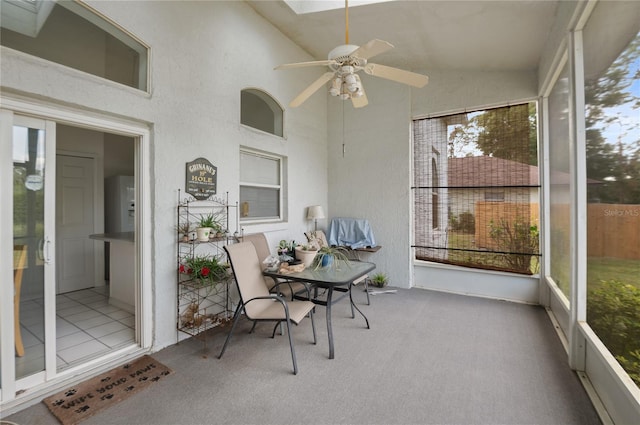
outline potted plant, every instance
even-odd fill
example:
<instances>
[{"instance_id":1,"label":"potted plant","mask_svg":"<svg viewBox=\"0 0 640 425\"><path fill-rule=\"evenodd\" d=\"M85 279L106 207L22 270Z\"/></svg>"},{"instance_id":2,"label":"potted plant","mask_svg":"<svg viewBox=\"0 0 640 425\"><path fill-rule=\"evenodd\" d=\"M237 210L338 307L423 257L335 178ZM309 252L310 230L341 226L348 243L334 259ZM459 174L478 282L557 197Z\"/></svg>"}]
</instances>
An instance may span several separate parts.
<instances>
[{"instance_id":1,"label":"potted plant","mask_svg":"<svg viewBox=\"0 0 640 425\"><path fill-rule=\"evenodd\" d=\"M311 244L307 244L303 245L300 245L295 248L296 256L297 259L301 260L305 267L309 267L312 265L317 253L318 253L318 249L315 245Z\"/></svg>"},{"instance_id":2,"label":"potted plant","mask_svg":"<svg viewBox=\"0 0 640 425\"><path fill-rule=\"evenodd\" d=\"M381 288L387 285L388 281L388 278L386 274L382 273L375 273L371 278L371 284L377 287Z\"/></svg>"},{"instance_id":3,"label":"potted plant","mask_svg":"<svg viewBox=\"0 0 640 425\"><path fill-rule=\"evenodd\" d=\"M179 273L188 274L190 278L200 285L203 286L212 287L226 278L228 274L228 265L221 263L217 257L213 256L206 256L198 255L187 259L180 266Z\"/></svg>"},{"instance_id":4,"label":"potted plant","mask_svg":"<svg viewBox=\"0 0 640 425\"><path fill-rule=\"evenodd\" d=\"M328 267L335 266L336 262L335 260L340 260L344 261L348 263L349 260L345 248L341 247L337 247L323 246L318 251L314 260L313 264L316 269L322 267Z\"/></svg>"},{"instance_id":5,"label":"potted plant","mask_svg":"<svg viewBox=\"0 0 640 425\"><path fill-rule=\"evenodd\" d=\"M291 261L291 259L295 260L295 241L290 242L286 240L281 240L277 247L277 251L281 261Z\"/></svg>"},{"instance_id":6,"label":"potted plant","mask_svg":"<svg viewBox=\"0 0 640 425\"><path fill-rule=\"evenodd\" d=\"M214 223L210 237L224 237L226 233L226 231L220 222L216 220Z\"/></svg>"},{"instance_id":7,"label":"potted plant","mask_svg":"<svg viewBox=\"0 0 640 425\"><path fill-rule=\"evenodd\" d=\"M198 241L204 242L209 240L209 236L213 229L215 222L213 214L209 214L201 216L200 220L199 225L196 229Z\"/></svg>"},{"instance_id":8,"label":"potted plant","mask_svg":"<svg viewBox=\"0 0 640 425\"><path fill-rule=\"evenodd\" d=\"M192 230L191 228L191 224L187 222L179 224L179 225L175 227L182 242L188 242L189 240L189 235Z\"/></svg>"}]
</instances>

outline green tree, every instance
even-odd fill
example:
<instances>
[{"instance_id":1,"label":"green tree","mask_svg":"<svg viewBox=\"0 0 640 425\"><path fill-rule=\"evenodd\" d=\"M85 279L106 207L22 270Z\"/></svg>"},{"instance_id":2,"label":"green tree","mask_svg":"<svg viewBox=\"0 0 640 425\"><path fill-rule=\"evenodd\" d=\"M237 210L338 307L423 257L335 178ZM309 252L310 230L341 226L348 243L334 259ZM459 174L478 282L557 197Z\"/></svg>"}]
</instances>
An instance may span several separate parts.
<instances>
[{"instance_id":1,"label":"green tree","mask_svg":"<svg viewBox=\"0 0 640 425\"><path fill-rule=\"evenodd\" d=\"M633 85L640 77L640 35L639 33L603 75L585 81L585 100L586 104L585 117L586 136L587 178L597 181L588 185L588 194L591 201L611 203L640 204L640 132L637 124L627 121L625 113L612 113L610 108L626 106L631 110L640 111L640 98L633 93ZM603 134L603 129L616 129L621 128L616 141L607 140ZM622 144L622 138L635 133L635 142Z\"/></svg>"},{"instance_id":2,"label":"green tree","mask_svg":"<svg viewBox=\"0 0 640 425\"><path fill-rule=\"evenodd\" d=\"M486 110L470 118L467 124L458 126L450 133L449 142L449 157L458 157L460 152L469 152L474 149L487 156L491 156L531 165L537 165L537 130L536 107L535 103L524 104Z\"/></svg>"}]
</instances>

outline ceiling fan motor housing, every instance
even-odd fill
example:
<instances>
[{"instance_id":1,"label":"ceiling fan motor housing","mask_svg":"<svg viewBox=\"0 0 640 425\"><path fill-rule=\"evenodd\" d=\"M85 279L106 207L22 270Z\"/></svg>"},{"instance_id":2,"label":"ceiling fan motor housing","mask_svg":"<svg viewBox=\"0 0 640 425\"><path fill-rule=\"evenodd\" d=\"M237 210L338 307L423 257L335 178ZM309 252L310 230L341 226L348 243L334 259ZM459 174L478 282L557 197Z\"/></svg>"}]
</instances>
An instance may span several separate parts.
<instances>
[{"instance_id":1,"label":"ceiling fan motor housing","mask_svg":"<svg viewBox=\"0 0 640 425\"><path fill-rule=\"evenodd\" d=\"M328 66L334 71L336 71L344 65L359 66L364 66L366 63L366 59L361 59L350 55L357 50L360 46L347 44L338 46L329 52L328 59L336 61L337 63Z\"/></svg>"}]
</instances>

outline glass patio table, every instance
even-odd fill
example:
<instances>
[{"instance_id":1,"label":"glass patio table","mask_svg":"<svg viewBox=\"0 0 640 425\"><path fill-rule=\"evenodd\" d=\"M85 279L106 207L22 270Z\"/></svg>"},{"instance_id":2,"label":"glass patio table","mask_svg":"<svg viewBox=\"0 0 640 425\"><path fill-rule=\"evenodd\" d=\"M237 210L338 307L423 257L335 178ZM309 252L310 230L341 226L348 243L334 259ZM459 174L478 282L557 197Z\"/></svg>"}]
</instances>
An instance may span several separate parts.
<instances>
[{"instance_id":1,"label":"glass patio table","mask_svg":"<svg viewBox=\"0 0 640 425\"><path fill-rule=\"evenodd\" d=\"M329 346L329 358L334 359L334 347L331 314L331 306L348 295L351 307L352 318L355 318L355 308L365 320L367 329L370 328L368 320L361 310L354 304L351 291L354 282L357 281L376 268L375 264L368 262L335 260L335 264L331 266L314 269L313 267L305 268L302 272L284 273L280 273L277 271L263 271L264 275L274 278L292 281L300 281L310 283L314 288L314 296L310 299L314 304L326 306L326 318ZM318 299L317 292L317 288L323 288L327 290L326 300ZM296 299L307 300L308 298L299 293L294 296ZM338 292L342 294L334 299L334 292Z\"/></svg>"}]
</instances>

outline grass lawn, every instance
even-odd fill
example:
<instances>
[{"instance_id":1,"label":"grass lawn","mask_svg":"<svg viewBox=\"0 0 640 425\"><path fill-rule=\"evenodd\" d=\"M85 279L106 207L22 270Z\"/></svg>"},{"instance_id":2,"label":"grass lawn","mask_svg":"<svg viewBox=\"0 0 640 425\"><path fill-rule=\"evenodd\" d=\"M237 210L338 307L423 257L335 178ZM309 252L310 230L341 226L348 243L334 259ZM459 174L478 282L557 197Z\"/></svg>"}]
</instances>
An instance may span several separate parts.
<instances>
[{"instance_id":1,"label":"grass lawn","mask_svg":"<svg viewBox=\"0 0 640 425\"><path fill-rule=\"evenodd\" d=\"M604 280L616 280L626 284L630 284L640 289L640 260L635 260L612 258L600 258L590 257L587 261L587 269L588 289L592 290L600 286L600 282Z\"/></svg>"},{"instance_id":2,"label":"grass lawn","mask_svg":"<svg viewBox=\"0 0 640 425\"><path fill-rule=\"evenodd\" d=\"M588 289L592 290L600 286L600 282L604 280L616 280L624 283L633 285L640 289L640 260L635 260L612 258L602 258L590 257L587 261L587 269ZM473 262L489 266L506 267L502 256L488 252L479 252L457 251L453 250L448 252L448 259L453 262L460 262L464 263ZM477 249L474 242L474 234L451 232L448 235L448 247L460 249ZM534 257L532 261L532 270L535 274L539 270L537 258ZM568 271L568 267L561 266L556 272L557 275L561 271ZM560 286L569 283L567 277L566 282L561 282Z\"/></svg>"}]
</instances>

